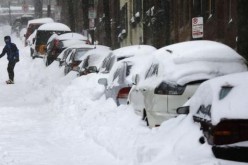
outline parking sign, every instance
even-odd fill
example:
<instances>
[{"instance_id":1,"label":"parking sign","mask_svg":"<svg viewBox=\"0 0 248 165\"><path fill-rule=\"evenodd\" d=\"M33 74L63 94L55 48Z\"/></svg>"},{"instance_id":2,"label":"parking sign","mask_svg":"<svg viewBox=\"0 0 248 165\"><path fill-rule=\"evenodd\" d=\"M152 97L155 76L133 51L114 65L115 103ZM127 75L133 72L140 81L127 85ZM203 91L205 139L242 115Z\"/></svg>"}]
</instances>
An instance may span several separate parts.
<instances>
[{"instance_id":1,"label":"parking sign","mask_svg":"<svg viewBox=\"0 0 248 165\"><path fill-rule=\"evenodd\" d=\"M196 39L197 38L203 38L203 17L195 17L193 18L192 19L192 38Z\"/></svg>"}]
</instances>

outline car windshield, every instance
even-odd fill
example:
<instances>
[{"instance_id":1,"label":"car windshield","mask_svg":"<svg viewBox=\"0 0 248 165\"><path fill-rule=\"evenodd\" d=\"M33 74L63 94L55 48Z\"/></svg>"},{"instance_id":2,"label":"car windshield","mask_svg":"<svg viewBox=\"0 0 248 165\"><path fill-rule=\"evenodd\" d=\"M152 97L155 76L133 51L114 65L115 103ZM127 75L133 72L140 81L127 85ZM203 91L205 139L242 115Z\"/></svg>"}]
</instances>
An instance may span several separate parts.
<instances>
[{"instance_id":1,"label":"car windshield","mask_svg":"<svg viewBox=\"0 0 248 165\"><path fill-rule=\"evenodd\" d=\"M91 50L89 49L78 49L75 55L74 60L76 61L80 61L81 59L85 54L88 50Z\"/></svg>"},{"instance_id":2,"label":"car windshield","mask_svg":"<svg viewBox=\"0 0 248 165\"><path fill-rule=\"evenodd\" d=\"M42 31L37 31L37 34L36 45L46 45L48 40L50 37L51 36L55 33L59 35L59 34L66 33L62 31L54 32L56 31L44 31L40 30Z\"/></svg>"}]
</instances>

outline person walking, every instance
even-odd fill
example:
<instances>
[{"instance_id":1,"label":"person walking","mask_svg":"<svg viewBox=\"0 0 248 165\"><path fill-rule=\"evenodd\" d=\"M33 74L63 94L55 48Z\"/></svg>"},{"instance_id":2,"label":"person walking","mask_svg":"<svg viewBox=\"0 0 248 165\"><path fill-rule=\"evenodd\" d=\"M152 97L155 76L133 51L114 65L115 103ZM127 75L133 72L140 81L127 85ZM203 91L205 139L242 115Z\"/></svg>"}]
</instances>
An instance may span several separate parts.
<instances>
[{"instance_id":1,"label":"person walking","mask_svg":"<svg viewBox=\"0 0 248 165\"><path fill-rule=\"evenodd\" d=\"M11 42L11 37L9 36L5 36L4 39L6 45L5 46L3 49L1 55L0 53L0 58L2 58L7 52L7 58L9 62L8 65L7 69L9 77L9 80L6 81L7 84L14 84L14 68L16 63L19 62L19 51L17 47L14 43Z\"/></svg>"}]
</instances>

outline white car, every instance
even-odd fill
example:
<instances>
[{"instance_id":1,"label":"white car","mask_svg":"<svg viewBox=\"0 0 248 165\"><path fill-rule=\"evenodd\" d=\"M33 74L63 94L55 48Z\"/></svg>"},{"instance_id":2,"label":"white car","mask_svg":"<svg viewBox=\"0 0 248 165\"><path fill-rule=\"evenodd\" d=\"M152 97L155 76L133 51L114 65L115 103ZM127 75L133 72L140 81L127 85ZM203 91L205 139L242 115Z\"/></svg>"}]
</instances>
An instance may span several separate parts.
<instances>
[{"instance_id":1,"label":"white car","mask_svg":"<svg viewBox=\"0 0 248 165\"><path fill-rule=\"evenodd\" d=\"M101 67L99 71L102 75L102 79L101 77L98 82L106 87L105 89L105 93L107 98L113 98L119 106L122 103L126 103L127 97L132 84L132 83L131 79L133 74L134 73L132 68L138 67L136 66L142 67L142 62L144 60L147 55L150 55L157 49L152 46L148 45L134 45L132 46L128 46L117 49L113 51L105 58ZM141 63L141 65L138 65L138 63Z\"/></svg>"},{"instance_id":2,"label":"white car","mask_svg":"<svg viewBox=\"0 0 248 165\"><path fill-rule=\"evenodd\" d=\"M90 50L86 53L81 63L79 64L78 69L78 76L86 75L90 73L98 73L102 63L105 57L106 57L112 52L109 47L103 46L99 47L99 44L96 49Z\"/></svg>"},{"instance_id":3,"label":"white car","mask_svg":"<svg viewBox=\"0 0 248 165\"><path fill-rule=\"evenodd\" d=\"M131 57L147 54L151 53L157 49L152 46L148 45L134 45L130 46L127 46L113 50L113 52L111 53L104 59L102 64L99 70L100 73L107 74L110 72L115 62Z\"/></svg>"},{"instance_id":4,"label":"white car","mask_svg":"<svg viewBox=\"0 0 248 165\"><path fill-rule=\"evenodd\" d=\"M73 47L68 55L65 60L65 66L64 71L65 75L71 71L77 71L78 73L78 67L81 62L85 59L85 55L87 55L86 53L91 50L96 49L101 49L102 51L106 50L110 50L108 49L110 48L102 45L90 45L84 44L86 45L76 46L78 47Z\"/></svg>"},{"instance_id":5,"label":"white car","mask_svg":"<svg viewBox=\"0 0 248 165\"><path fill-rule=\"evenodd\" d=\"M223 44L211 41L188 41L164 47L154 52L154 58L153 62L147 70L141 74L136 76L134 84L129 94L128 103L132 105L136 113L142 116L144 120L146 120L148 126L152 127L159 126L164 121L177 116L176 110L186 102L194 93L198 87L203 81L216 77L232 73L246 71L247 69L244 58L242 57L231 48Z\"/></svg>"},{"instance_id":6,"label":"white car","mask_svg":"<svg viewBox=\"0 0 248 165\"><path fill-rule=\"evenodd\" d=\"M248 162L247 152L248 150L248 104L247 100L248 90L248 72L232 74L212 79L201 84L199 88L188 102L188 106L181 107L177 110L179 114L187 114L188 112L193 116L193 120L199 124L204 136L200 138L200 142L203 143L206 141L211 145L213 145L212 150L215 156L219 158L231 160Z\"/></svg>"},{"instance_id":7,"label":"white car","mask_svg":"<svg viewBox=\"0 0 248 165\"><path fill-rule=\"evenodd\" d=\"M132 79L146 63L152 59L152 53L147 53L149 54L144 54L141 56L136 56L124 59L115 63L113 67L113 68L109 74L108 78L103 78L98 81L102 84L105 85L105 93L107 98L113 98L117 105L126 104L127 102L127 98L130 90L133 84Z\"/></svg>"}]
</instances>

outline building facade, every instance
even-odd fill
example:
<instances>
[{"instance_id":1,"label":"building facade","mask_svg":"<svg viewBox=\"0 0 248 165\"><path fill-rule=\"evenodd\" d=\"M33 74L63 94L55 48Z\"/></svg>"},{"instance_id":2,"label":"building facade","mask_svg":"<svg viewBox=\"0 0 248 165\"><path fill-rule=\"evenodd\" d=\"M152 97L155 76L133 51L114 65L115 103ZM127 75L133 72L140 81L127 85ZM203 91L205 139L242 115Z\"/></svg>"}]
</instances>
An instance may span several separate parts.
<instances>
[{"instance_id":1,"label":"building facade","mask_svg":"<svg viewBox=\"0 0 248 165\"><path fill-rule=\"evenodd\" d=\"M155 46L157 49L167 45L184 41L195 40L212 40L223 43L237 50L238 50L238 38L243 38L238 31L238 29L244 29L237 26L243 24L238 22L238 18L243 16L238 15L238 5L242 6L244 0L159 0L79 0L78 3L74 3L74 7L75 11L71 14L67 8L72 1L66 0L56 0L65 5L61 7L61 21L70 25L74 25L76 31L84 30L89 31L95 41L99 44L110 46L114 49L120 47L139 44L146 44ZM71 19L73 14L75 15L74 20ZM92 15L92 10L94 17L89 16L88 14ZM244 50L244 47L239 49Z\"/></svg>"}]
</instances>

